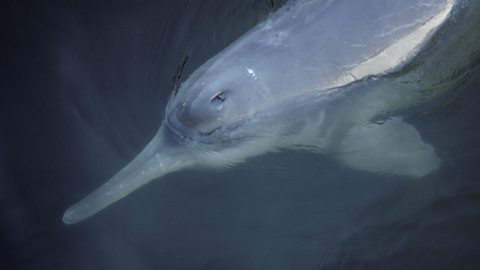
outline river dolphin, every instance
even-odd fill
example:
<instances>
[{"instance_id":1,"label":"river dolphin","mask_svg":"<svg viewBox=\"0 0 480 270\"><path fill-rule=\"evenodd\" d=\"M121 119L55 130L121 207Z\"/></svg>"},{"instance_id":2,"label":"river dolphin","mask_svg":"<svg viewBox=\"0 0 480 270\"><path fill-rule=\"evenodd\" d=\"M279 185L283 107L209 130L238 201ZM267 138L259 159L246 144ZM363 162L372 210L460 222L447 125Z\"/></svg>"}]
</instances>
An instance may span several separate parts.
<instances>
[{"instance_id":1,"label":"river dolphin","mask_svg":"<svg viewBox=\"0 0 480 270\"><path fill-rule=\"evenodd\" d=\"M219 168L235 165L255 156L284 149L302 149L327 155L350 168L375 173L399 175L411 178L420 178L437 170L442 162L433 147L424 141L416 129L393 113L397 110L418 104L452 88L458 72L470 56L465 19L471 10L466 5L475 1L449 0L363 0L292 0L201 66L189 76L171 96L167 106L164 119L156 135L138 156L102 186L66 211L62 220L67 224L76 223L96 213L145 184L168 173L193 167ZM447 55L449 63L445 64Z\"/></svg>"}]
</instances>

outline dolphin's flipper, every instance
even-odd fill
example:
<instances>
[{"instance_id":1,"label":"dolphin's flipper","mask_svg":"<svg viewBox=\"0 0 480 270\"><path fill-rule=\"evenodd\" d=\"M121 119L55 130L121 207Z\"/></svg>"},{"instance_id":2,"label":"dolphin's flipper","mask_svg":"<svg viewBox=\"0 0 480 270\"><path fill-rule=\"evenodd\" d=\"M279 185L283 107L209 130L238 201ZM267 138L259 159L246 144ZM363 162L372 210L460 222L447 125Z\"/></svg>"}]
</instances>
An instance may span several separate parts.
<instances>
[{"instance_id":1,"label":"dolphin's flipper","mask_svg":"<svg viewBox=\"0 0 480 270\"><path fill-rule=\"evenodd\" d=\"M424 176L438 169L441 161L437 156L432 146L423 142L417 130L412 126L402 121L398 116L387 120L381 123L370 124L366 126L360 126L350 129L346 136L335 147L335 154L339 161L350 167L357 169L384 174L390 174L410 176L415 178Z\"/></svg>"}]
</instances>

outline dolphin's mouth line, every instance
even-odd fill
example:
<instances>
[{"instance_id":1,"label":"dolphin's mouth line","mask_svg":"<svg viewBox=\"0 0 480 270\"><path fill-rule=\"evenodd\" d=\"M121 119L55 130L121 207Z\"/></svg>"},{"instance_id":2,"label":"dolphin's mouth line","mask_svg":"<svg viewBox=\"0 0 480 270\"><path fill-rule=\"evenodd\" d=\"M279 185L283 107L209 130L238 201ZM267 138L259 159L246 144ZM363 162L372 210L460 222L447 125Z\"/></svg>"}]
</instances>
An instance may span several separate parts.
<instances>
[{"instance_id":1,"label":"dolphin's mouth line","mask_svg":"<svg viewBox=\"0 0 480 270\"><path fill-rule=\"evenodd\" d=\"M236 130L243 125L246 121L245 119L238 119L238 120L219 126L208 132L197 131L200 136L203 137L211 137L218 133L222 132L223 131L231 132Z\"/></svg>"},{"instance_id":2,"label":"dolphin's mouth line","mask_svg":"<svg viewBox=\"0 0 480 270\"><path fill-rule=\"evenodd\" d=\"M168 116L164 122L166 129L167 133L176 141L180 143L187 141L194 142L198 142L204 144L210 145L215 144L219 142L219 140L224 142L239 141L241 136L231 136L227 135L243 126L248 120L244 118L238 119L232 122L221 125L207 132L203 132L199 130L193 129L187 129L182 126L178 127L168 119Z\"/></svg>"}]
</instances>

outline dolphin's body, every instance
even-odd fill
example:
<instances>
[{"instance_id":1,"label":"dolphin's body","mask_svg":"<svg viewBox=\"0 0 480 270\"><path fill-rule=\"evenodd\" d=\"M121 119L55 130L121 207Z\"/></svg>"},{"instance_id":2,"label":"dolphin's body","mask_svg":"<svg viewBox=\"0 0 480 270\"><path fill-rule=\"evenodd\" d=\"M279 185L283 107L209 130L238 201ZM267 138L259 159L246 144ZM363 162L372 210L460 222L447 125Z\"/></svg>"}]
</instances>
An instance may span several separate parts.
<instances>
[{"instance_id":1,"label":"dolphin's body","mask_svg":"<svg viewBox=\"0 0 480 270\"><path fill-rule=\"evenodd\" d=\"M63 219L65 223L75 223L92 215L146 183L171 172L194 166L223 167L236 164L248 158L269 152L289 148L317 151L331 156L349 167L380 173L421 177L436 170L441 163L433 147L423 141L416 129L398 117L391 117L393 110L411 106L452 88L455 74L468 59L471 42L463 46L457 42L466 37L468 33L455 26L460 16L467 17L466 0L367 0L363 1L341 0L299 0L290 2L195 71L172 96L167 108L165 119L155 137L135 159L100 188L66 211ZM462 51L446 65L441 65L445 56L457 52L458 46Z\"/></svg>"}]
</instances>

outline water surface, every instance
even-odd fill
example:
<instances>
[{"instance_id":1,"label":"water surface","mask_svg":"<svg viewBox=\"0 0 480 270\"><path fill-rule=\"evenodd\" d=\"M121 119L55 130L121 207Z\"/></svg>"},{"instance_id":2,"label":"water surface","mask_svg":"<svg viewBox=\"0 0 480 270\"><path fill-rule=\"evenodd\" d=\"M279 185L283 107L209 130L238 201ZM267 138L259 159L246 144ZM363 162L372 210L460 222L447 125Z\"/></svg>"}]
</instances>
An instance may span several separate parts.
<instances>
[{"instance_id":1,"label":"water surface","mask_svg":"<svg viewBox=\"0 0 480 270\"><path fill-rule=\"evenodd\" d=\"M480 265L480 174L478 168L480 161L480 106L478 63L472 63L471 71L455 91L432 102L404 112L404 117L419 130L425 140L432 144L443 161L441 171L419 180L379 175L348 169L321 155L298 151L286 151L259 157L232 169L221 171L186 171L169 175L144 187L89 220L73 226L64 225L60 219L65 209L101 184L134 157L153 136L162 120L165 106L172 89L201 64L279 7L284 1L235 0L221 1L106 1L27 2L7 1L3 29L6 40L1 46L5 61L0 83L0 249L0 269L298 269L478 269ZM185 61L183 72L177 72Z\"/></svg>"}]
</instances>

